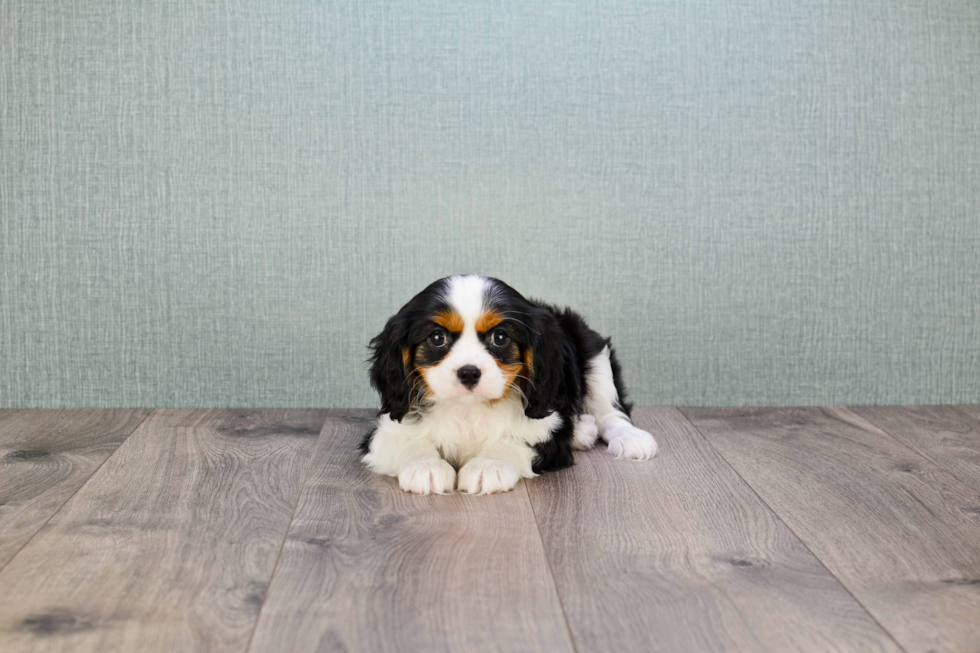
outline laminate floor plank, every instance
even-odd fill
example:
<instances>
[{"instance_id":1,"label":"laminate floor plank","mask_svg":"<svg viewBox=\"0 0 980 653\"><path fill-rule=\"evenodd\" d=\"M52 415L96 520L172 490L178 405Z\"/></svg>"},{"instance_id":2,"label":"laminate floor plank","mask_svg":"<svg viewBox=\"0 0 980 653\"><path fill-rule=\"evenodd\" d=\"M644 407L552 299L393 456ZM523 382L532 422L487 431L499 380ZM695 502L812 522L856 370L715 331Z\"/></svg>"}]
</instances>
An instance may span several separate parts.
<instances>
[{"instance_id":1,"label":"laminate floor plank","mask_svg":"<svg viewBox=\"0 0 980 653\"><path fill-rule=\"evenodd\" d=\"M976 420L980 420L980 405L974 404L969 405L955 405L951 407Z\"/></svg>"},{"instance_id":2,"label":"laminate floor plank","mask_svg":"<svg viewBox=\"0 0 980 653\"><path fill-rule=\"evenodd\" d=\"M965 484L980 493L980 418L973 418L967 413L950 406L917 406L913 407L863 407L850 409L876 425L902 443L948 471Z\"/></svg>"},{"instance_id":3,"label":"laminate floor plank","mask_svg":"<svg viewBox=\"0 0 980 653\"><path fill-rule=\"evenodd\" d=\"M523 483L510 493L486 496L419 496L402 492L393 478L376 475L359 463L358 443L368 429L372 411L333 411L326 425L264 605L250 651L257 652L362 651L373 653L392 651L569 651L573 649Z\"/></svg>"},{"instance_id":4,"label":"laminate floor plank","mask_svg":"<svg viewBox=\"0 0 980 653\"><path fill-rule=\"evenodd\" d=\"M980 651L980 499L977 492L860 416L844 408L729 409L682 409L705 437L893 637L910 653Z\"/></svg>"},{"instance_id":5,"label":"laminate floor plank","mask_svg":"<svg viewBox=\"0 0 980 653\"><path fill-rule=\"evenodd\" d=\"M22 651L245 651L325 417L325 410L226 410L208 411L160 410L143 423L0 574L0 647L6 653Z\"/></svg>"},{"instance_id":6,"label":"laminate floor plank","mask_svg":"<svg viewBox=\"0 0 980 653\"><path fill-rule=\"evenodd\" d=\"M636 409L634 421L657 436L661 451L653 461L637 462L613 459L601 448L577 455L575 467L531 480L528 487L546 549L578 651L774 651L900 651L892 639L721 458L675 408Z\"/></svg>"},{"instance_id":7,"label":"laminate floor plank","mask_svg":"<svg viewBox=\"0 0 980 653\"><path fill-rule=\"evenodd\" d=\"M143 409L71 410L0 410L0 538L0 570L4 567L50 518L86 481L152 411Z\"/></svg>"}]
</instances>

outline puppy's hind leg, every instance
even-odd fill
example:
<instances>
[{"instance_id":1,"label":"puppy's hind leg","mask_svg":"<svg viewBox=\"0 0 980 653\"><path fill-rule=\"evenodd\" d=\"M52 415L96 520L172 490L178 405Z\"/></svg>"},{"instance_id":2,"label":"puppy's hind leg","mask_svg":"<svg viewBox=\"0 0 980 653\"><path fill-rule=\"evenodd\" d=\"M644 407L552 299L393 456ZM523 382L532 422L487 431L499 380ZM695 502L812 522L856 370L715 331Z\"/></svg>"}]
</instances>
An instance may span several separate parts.
<instances>
[{"instance_id":1,"label":"puppy's hind leg","mask_svg":"<svg viewBox=\"0 0 980 653\"><path fill-rule=\"evenodd\" d=\"M608 444L608 452L615 457L623 457L636 460L648 460L656 455L658 447L652 435L632 424L627 407L621 401L617 387L618 366L614 366L614 356L608 345L587 362L585 408L586 412L594 416L599 434Z\"/></svg>"}]
</instances>

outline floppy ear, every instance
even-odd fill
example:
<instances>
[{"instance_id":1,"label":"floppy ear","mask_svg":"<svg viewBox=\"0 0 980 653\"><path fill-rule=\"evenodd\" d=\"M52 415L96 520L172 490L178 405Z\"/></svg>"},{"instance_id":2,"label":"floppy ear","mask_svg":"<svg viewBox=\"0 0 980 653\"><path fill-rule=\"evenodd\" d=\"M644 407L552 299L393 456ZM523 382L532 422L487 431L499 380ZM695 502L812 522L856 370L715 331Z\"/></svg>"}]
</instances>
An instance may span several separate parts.
<instances>
[{"instance_id":1,"label":"floppy ear","mask_svg":"<svg viewBox=\"0 0 980 653\"><path fill-rule=\"evenodd\" d=\"M383 331L371 340L370 375L371 384L380 394L382 406L379 414L390 413L391 420L400 421L410 408L410 390L411 356L408 337L408 318L400 313L389 319Z\"/></svg>"},{"instance_id":2,"label":"floppy ear","mask_svg":"<svg viewBox=\"0 0 980 653\"><path fill-rule=\"evenodd\" d=\"M523 354L525 373L529 380L524 388L527 399L525 414L528 418L541 419L551 414L557 407L557 400L564 387L564 368L568 353L569 344L553 312L547 309L534 307L531 322L534 326L530 346L526 347Z\"/></svg>"}]
</instances>

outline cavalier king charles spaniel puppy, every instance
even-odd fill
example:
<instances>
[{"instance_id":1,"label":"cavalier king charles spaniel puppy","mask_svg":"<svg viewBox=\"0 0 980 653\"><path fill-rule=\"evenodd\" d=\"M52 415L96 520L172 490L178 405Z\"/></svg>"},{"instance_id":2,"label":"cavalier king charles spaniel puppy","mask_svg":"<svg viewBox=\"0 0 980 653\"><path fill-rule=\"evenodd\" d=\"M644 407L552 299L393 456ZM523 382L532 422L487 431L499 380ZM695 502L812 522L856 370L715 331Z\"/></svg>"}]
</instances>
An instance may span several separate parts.
<instances>
[{"instance_id":1,"label":"cavalier king charles spaniel puppy","mask_svg":"<svg viewBox=\"0 0 980 653\"><path fill-rule=\"evenodd\" d=\"M511 491L520 480L573 465L573 449L590 449L601 436L613 456L646 461L657 454L655 438L632 424L620 370L609 339L591 330L577 313L528 299L498 279L470 275L441 278L412 298L371 342L370 380L382 400L377 422L362 444L363 461L376 472L397 477L402 490L421 494L453 492L454 488L471 495Z\"/></svg>"}]
</instances>

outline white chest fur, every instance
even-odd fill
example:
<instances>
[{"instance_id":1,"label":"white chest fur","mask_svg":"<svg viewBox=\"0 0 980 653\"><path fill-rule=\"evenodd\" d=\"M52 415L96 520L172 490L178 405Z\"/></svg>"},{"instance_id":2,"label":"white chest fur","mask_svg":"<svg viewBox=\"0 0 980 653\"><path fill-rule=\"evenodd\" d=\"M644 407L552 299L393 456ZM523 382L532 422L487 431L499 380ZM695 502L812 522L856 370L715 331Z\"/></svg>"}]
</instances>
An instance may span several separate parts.
<instances>
[{"instance_id":1,"label":"white chest fur","mask_svg":"<svg viewBox=\"0 0 980 653\"><path fill-rule=\"evenodd\" d=\"M432 406L422 416L408 415L400 422L393 421L387 413L381 416L368 453L363 460L378 473L397 475L408 462L437 455L458 467L475 458L490 456L510 462L521 476L532 477L531 463L536 453L533 446L548 439L561 422L557 412L543 419L530 419L525 416L520 399L506 397L491 404L480 402Z\"/></svg>"},{"instance_id":2,"label":"white chest fur","mask_svg":"<svg viewBox=\"0 0 980 653\"><path fill-rule=\"evenodd\" d=\"M525 416L520 398L505 398L491 404L483 403L444 405L433 406L420 421L419 428L424 430L428 440L435 445L445 459L459 466L488 449L497 449L501 447L531 447L549 438L551 431L558 426L559 418L556 414L540 420L529 419Z\"/></svg>"}]
</instances>

